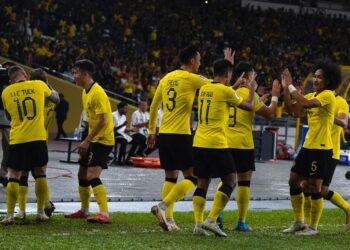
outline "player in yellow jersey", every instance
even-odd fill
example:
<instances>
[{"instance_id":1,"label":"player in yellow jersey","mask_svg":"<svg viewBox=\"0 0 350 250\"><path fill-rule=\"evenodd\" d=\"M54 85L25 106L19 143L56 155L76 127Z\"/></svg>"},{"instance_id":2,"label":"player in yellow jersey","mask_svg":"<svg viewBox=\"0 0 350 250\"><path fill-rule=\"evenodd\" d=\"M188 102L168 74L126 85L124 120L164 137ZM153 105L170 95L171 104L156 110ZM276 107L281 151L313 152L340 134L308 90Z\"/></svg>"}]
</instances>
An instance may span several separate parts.
<instances>
[{"instance_id":1,"label":"player in yellow jersey","mask_svg":"<svg viewBox=\"0 0 350 250\"><path fill-rule=\"evenodd\" d=\"M197 74L200 64L201 57L198 49L194 46L188 46L180 52L179 56L181 65L180 69L172 71L161 79L156 91L150 108L149 123L149 134L147 142L149 148L153 148L155 143L157 114L159 106L163 104L164 113L159 131L159 153L161 166L165 171L165 180L162 191L162 202L157 205L152 207L151 211L157 218L161 227L166 231L177 229L173 216L173 207L175 202L180 200L186 196L186 194L194 188L196 184L196 179L193 175L193 166L192 139L190 127L190 117L193 103L196 92L199 88L210 81ZM177 183L179 171L182 171L184 179Z\"/></svg>"},{"instance_id":2,"label":"player in yellow jersey","mask_svg":"<svg viewBox=\"0 0 350 250\"><path fill-rule=\"evenodd\" d=\"M22 171L19 186L18 202L19 210L15 217L18 219L26 219L26 205L28 189L28 181L29 171ZM49 126L53 119L53 114L56 104L47 98L45 99L44 114L44 124L46 131L46 136L47 134L46 140L48 140L48 130ZM46 83L51 90L53 92L57 93L48 83L46 72L39 68L31 71L29 78L31 80L40 80ZM55 209L54 204L50 200L50 192L47 192L48 197L46 197L45 202L45 208L44 210L46 215L50 217ZM36 178L34 171L32 169L32 177Z\"/></svg>"},{"instance_id":3,"label":"player in yellow jersey","mask_svg":"<svg viewBox=\"0 0 350 250\"><path fill-rule=\"evenodd\" d=\"M292 78L290 73L287 69L282 72L282 85L284 89L284 98L287 111L295 116L299 117L307 114L307 118L309 127L303 146L294 162L291 170L289 179L290 193L290 198L295 218L293 225L282 232L287 233L296 233L307 236L311 236L320 234L317 228L323 209L323 199L321 191L322 183L331 160L333 145L331 134L334 120L335 102L335 97L333 91L339 84L341 80L341 74L338 66L328 63L321 63L315 66L313 81L313 85L315 92L302 96L292 84ZM301 184L305 179L309 180L305 184L311 195L311 216L309 227L304 220L304 197ZM291 97L296 102L292 105Z\"/></svg>"},{"instance_id":4,"label":"player in yellow jersey","mask_svg":"<svg viewBox=\"0 0 350 250\"><path fill-rule=\"evenodd\" d=\"M7 216L2 220L1 224L11 224L14 220L14 209L18 198L19 188L19 183L22 171L34 170L36 178L35 183L35 191L37 198L37 206L38 210L37 217L37 221L45 221L49 219L44 212L46 198L49 191L46 175L46 165L48 161L48 154L46 140L46 131L44 125L44 104L47 97L53 101L58 103L59 99L58 94L51 91L45 83L41 81L27 81L28 77L25 71L19 66L12 66L9 70L10 85L2 92L2 99L4 104L4 108L11 122L10 139L10 145L8 155L9 177L9 181L6 192L7 212Z\"/></svg>"},{"instance_id":5,"label":"player in yellow jersey","mask_svg":"<svg viewBox=\"0 0 350 250\"><path fill-rule=\"evenodd\" d=\"M92 77L94 70L94 65L92 61L84 59L76 62L73 68L73 76L77 85L83 87L82 99L83 103L83 108L86 114L89 127L88 135L81 143L79 147L79 152L80 156L78 177L79 181L79 191L81 203L81 209L70 214L66 214L64 218L87 218L88 222L105 224L106 223L111 223L108 212L107 195L105 187L100 178L103 169L107 169L108 156L112 150L114 143L114 128L111 107L108 97L103 89L98 83L94 81ZM91 187L100 211L95 217L89 217L89 208L91 192Z\"/></svg>"},{"instance_id":6,"label":"player in yellow jersey","mask_svg":"<svg viewBox=\"0 0 350 250\"><path fill-rule=\"evenodd\" d=\"M238 222L236 228L237 231L251 231L251 229L246 222L246 218L249 206L250 192L250 184L252 173L255 169L254 145L252 127L255 113L267 119L271 119L275 116L280 89L278 79L273 82L271 103L268 107L261 101L257 93L254 94L254 109L249 111L235 107L230 108L229 120L227 130L227 139L230 150L235 163L236 169L238 188L236 200L238 209ZM249 94L248 83L254 78L255 72L251 63L245 62L240 62L235 69L235 72L237 76L243 75L243 80L236 90L237 94L243 98L248 98Z\"/></svg>"},{"instance_id":7,"label":"player in yellow jersey","mask_svg":"<svg viewBox=\"0 0 350 250\"><path fill-rule=\"evenodd\" d=\"M340 96L335 94L336 98L335 99L336 103L334 123L332 131L333 153L332 158L326 171L324 177L322 185L322 194L323 198L330 201L336 206L340 208L345 212L346 218L346 230L350 230L350 206L339 193L335 191L329 190L329 186L332 180L336 166L340 158L340 145L341 135L344 127L346 127L348 122L349 106L344 98ZM308 190L303 189L305 198L304 213L306 222L309 223L311 215L310 212L310 208L311 198Z\"/></svg>"},{"instance_id":8,"label":"player in yellow jersey","mask_svg":"<svg viewBox=\"0 0 350 250\"><path fill-rule=\"evenodd\" d=\"M190 126L190 119L194 98L197 90L202 86L211 82L204 77L197 74L200 64L201 56L198 50L195 46L188 46L180 52L179 56L181 65L180 69L172 71L162 78L158 86L150 108L149 127L149 134L147 142L149 148L153 148L155 143L157 114L160 104L163 104L164 113L159 131L159 151L161 166L165 171L165 180L162 191L162 202L157 205L152 207L151 211L157 218L161 227L166 231L177 230L179 229L175 223L173 216L173 211L174 203L185 197L196 185L196 179L193 175L193 164L192 141ZM225 49L225 56L233 60L234 53L229 49ZM182 171L184 179L177 183L179 171Z\"/></svg>"},{"instance_id":9,"label":"player in yellow jersey","mask_svg":"<svg viewBox=\"0 0 350 250\"><path fill-rule=\"evenodd\" d=\"M229 116L229 110L231 106L238 107L251 111L254 107L254 103L255 79L248 84L249 88L249 92L246 100L237 94L233 88L225 86L230 82L232 75L233 64L227 60L221 59L214 62L214 80L209 84L202 87L199 92L198 103L198 126L195 134L193 146L194 148L194 172L198 179L198 184L193 196L193 200L195 223L194 233L200 235L208 235L206 229L211 231L217 235L225 237L228 235L219 228L216 222L219 213L222 212L228 201L235 185L235 164L228 146L226 133ZM211 179L221 177L222 184L216 191L211 211L205 221L203 221L207 192Z\"/></svg>"}]
</instances>

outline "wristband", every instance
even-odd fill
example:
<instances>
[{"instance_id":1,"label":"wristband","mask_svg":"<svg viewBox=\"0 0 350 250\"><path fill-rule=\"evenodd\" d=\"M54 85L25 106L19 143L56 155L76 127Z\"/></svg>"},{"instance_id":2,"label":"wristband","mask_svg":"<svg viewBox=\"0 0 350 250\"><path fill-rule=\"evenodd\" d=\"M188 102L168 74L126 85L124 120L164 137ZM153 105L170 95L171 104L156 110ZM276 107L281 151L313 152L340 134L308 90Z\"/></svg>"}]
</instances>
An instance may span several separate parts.
<instances>
[{"instance_id":1,"label":"wristband","mask_svg":"<svg viewBox=\"0 0 350 250\"><path fill-rule=\"evenodd\" d=\"M271 101L272 102L278 103L278 97L276 96L272 96Z\"/></svg>"},{"instance_id":2,"label":"wristband","mask_svg":"<svg viewBox=\"0 0 350 250\"><path fill-rule=\"evenodd\" d=\"M297 91L297 90L292 84L288 86L288 89L290 93L294 93L292 92Z\"/></svg>"}]
</instances>

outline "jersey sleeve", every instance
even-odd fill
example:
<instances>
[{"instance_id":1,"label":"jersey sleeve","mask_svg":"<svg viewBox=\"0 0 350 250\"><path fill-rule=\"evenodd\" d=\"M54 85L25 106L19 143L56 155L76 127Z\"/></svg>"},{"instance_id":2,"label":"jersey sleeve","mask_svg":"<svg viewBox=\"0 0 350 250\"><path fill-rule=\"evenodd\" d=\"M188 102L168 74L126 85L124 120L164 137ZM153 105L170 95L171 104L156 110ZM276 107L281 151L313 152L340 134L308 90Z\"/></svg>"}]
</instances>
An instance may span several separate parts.
<instances>
[{"instance_id":1,"label":"jersey sleeve","mask_svg":"<svg viewBox=\"0 0 350 250\"><path fill-rule=\"evenodd\" d=\"M194 74L190 74L191 79L189 80L194 83L194 87L197 89L198 89L207 84L211 82L211 80L201 75Z\"/></svg>"},{"instance_id":2,"label":"jersey sleeve","mask_svg":"<svg viewBox=\"0 0 350 250\"><path fill-rule=\"evenodd\" d=\"M138 122L137 111L136 111L132 114L131 121L131 125L134 126L137 124L138 124Z\"/></svg>"},{"instance_id":3,"label":"jersey sleeve","mask_svg":"<svg viewBox=\"0 0 350 250\"><path fill-rule=\"evenodd\" d=\"M227 101L231 104L230 105L234 106L238 106L239 105L243 102L243 98L234 90L230 87L227 87L226 90L226 97Z\"/></svg>"},{"instance_id":4,"label":"jersey sleeve","mask_svg":"<svg viewBox=\"0 0 350 250\"><path fill-rule=\"evenodd\" d=\"M329 91L323 91L315 97L321 104L321 106L324 106L330 103L333 98L334 100L334 96L333 92Z\"/></svg>"},{"instance_id":5,"label":"jersey sleeve","mask_svg":"<svg viewBox=\"0 0 350 250\"><path fill-rule=\"evenodd\" d=\"M162 102L162 81L161 81L158 86L157 88L154 96L150 107L149 118L149 134L156 134L156 130L158 111L159 107Z\"/></svg>"},{"instance_id":6,"label":"jersey sleeve","mask_svg":"<svg viewBox=\"0 0 350 250\"><path fill-rule=\"evenodd\" d=\"M338 114L348 114L349 112L349 106L345 99L341 98L339 102L339 107Z\"/></svg>"},{"instance_id":7,"label":"jersey sleeve","mask_svg":"<svg viewBox=\"0 0 350 250\"><path fill-rule=\"evenodd\" d=\"M254 93L254 111L256 112L260 110L265 104L261 101L261 99L257 93Z\"/></svg>"},{"instance_id":8,"label":"jersey sleeve","mask_svg":"<svg viewBox=\"0 0 350 250\"><path fill-rule=\"evenodd\" d=\"M38 80L37 82L39 86L39 88L43 90L45 98L50 96L52 93L51 89L48 86L45 82Z\"/></svg>"}]
</instances>

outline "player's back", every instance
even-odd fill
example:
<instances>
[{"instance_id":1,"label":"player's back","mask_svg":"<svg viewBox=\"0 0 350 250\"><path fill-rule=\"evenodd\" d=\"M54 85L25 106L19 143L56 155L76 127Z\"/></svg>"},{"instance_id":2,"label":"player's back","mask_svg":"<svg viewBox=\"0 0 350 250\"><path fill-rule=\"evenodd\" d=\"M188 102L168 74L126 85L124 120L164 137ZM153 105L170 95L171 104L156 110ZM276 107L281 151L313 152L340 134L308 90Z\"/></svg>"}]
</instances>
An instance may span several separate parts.
<instances>
[{"instance_id":1,"label":"player's back","mask_svg":"<svg viewBox=\"0 0 350 250\"><path fill-rule=\"evenodd\" d=\"M202 76L183 70L176 70L169 73L162 78L158 87L161 89L162 100L164 113L160 129L160 133L185 134L190 134L190 117L193 103L196 92L200 87L210 82L209 80Z\"/></svg>"},{"instance_id":2,"label":"player's back","mask_svg":"<svg viewBox=\"0 0 350 250\"><path fill-rule=\"evenodd\" d=\"M340 140L343 129L342 127L335 124L334 123L332 130L333 153L333 158L335 159L339 159L340 157ZM336 96L335 101L335 115L336 117L339 113L343 113L348 114L349 112L349 107L345 99L340 96Z\"/></svg>"},{"instance_id":3,"label":"player's back","mask_svg":"<svg viewBox=\"0 0 350 250\"><path fill-rule=\"evenodd\" d=\"M193 146L207 148L227 148L226 128L227 126L229 115L229 109L230 105L239 105L243 99L237 95L233 89L220 83L212 83L201 88L199 93L198 102L198 125L195 136Z\"/></svg>"},{"instance_id":4,"label":"player's back","mask_svg":"<svg viewBox=\"0 0 350 250\"><path fill-rule=\"evenodd\" d=\"M261 101L257 93L254 93L254 110L247 111L236 107L230 107L228 125L227 130L228 144L229 148L250 149L254 148L254 145L252 133L252 126L255 114L255 112L259 110L264 104ZM236 91L238 95L244 99L247 99L249 96L249 89L245 87L241 87Z\"/></svg>"},{"instance_id":5,"label":"player's back","mask_svg":"<svg viewBox=\"0 0 350 250\"><path fill-rule=\"evenodd\" d=\"M46 140L46 131L44 125L44 112L45 98L51 95L51 91L44 82L37 80L32 81L26 81L15 83L9 86L3 91L2 96L4 107L9 114L11 119L10 144L15 144L41 140Z\"/></svg>"}]
</instances>

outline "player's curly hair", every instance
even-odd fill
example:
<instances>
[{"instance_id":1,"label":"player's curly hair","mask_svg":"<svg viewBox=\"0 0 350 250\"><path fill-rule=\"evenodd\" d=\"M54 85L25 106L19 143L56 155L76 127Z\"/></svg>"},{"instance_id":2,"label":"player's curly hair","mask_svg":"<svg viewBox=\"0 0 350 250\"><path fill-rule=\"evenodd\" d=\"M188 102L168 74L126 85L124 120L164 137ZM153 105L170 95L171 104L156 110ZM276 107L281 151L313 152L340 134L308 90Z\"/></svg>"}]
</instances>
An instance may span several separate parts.
<instances>
[{"instance_id":1,"label":"player's curly hair","mask_svg":"<svg viewBox=\"0 0 350 250\"><path fill-rule=\"evenodd\" d=\"M335 90L340 85L342 77L341 75L341 71L339 65L336 64L328 61L318 61L313 68L313 72L314 72L319 69L322 70L324 79L325 80L326 88L329 90Z\"/></svg>"}]
</instances>

